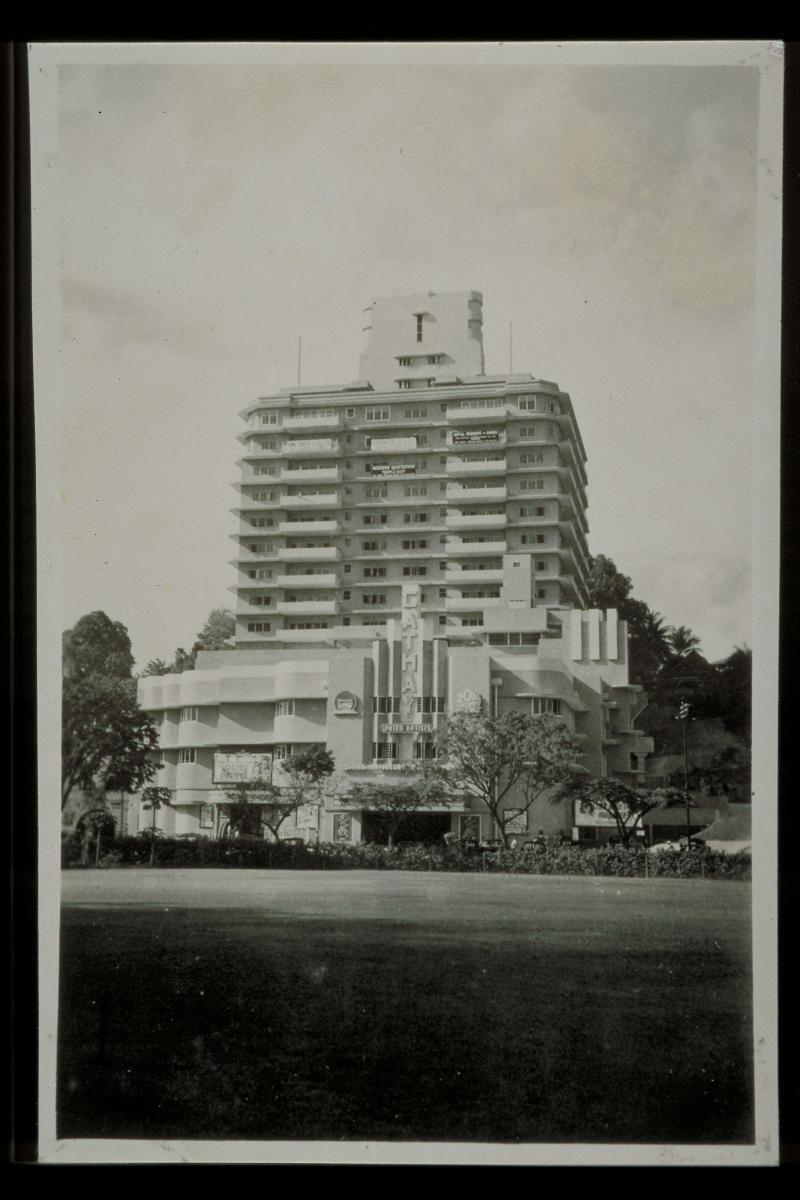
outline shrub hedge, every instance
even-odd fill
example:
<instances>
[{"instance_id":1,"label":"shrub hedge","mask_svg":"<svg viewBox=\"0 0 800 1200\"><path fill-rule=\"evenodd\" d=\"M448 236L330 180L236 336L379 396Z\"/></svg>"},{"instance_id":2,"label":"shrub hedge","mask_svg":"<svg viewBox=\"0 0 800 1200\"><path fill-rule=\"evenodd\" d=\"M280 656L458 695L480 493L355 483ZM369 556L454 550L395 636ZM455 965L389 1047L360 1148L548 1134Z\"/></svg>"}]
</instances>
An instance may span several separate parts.
<instances>
[{"instance_id":1,"label":"shrub hedge","mask_svg":"<svg viewBox=\"0 0 800 1200\"><path fill-rule=\"evenodd\" d=\"M259 841L156 839L154 865L176 867L262 868L347 870L352 869L508 873L543 875L583 875L629 877L706 878L740 880L752 878L749 854L726 855L696 848L687 853L647 854L642 847L603 846L590 848L567 846L532 850L520 848L487 852L413 844L394 848L366 843L350 845L331 844L297 845ZM146 866L150 862L151 840L123 836L101 846L100 867ZM70 838L62 846L62 862L65 867L80 867L80 839Z\"/></svg>"}]
</instances>

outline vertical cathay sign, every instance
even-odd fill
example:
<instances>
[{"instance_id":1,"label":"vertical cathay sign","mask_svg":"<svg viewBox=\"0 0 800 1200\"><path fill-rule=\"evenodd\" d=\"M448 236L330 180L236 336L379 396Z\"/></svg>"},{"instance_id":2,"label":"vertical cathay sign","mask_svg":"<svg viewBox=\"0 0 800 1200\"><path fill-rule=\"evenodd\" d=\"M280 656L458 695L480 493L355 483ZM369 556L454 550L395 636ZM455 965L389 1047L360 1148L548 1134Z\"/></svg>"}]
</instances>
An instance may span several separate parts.
<instances>
[{"instance_id":1,"label":"vertical cathay sign","mask_svg":"<svg viewBox=\"0 0 800 1200\"><path fill-rule=\"evenodd\" d=\"M418 669L420 645L421 601L420 585L414 584L403 584L402 589L401 634L401 710L406 721L410 720L416 709L416 697L418 693Z\"/></svg>"}]
</instances>

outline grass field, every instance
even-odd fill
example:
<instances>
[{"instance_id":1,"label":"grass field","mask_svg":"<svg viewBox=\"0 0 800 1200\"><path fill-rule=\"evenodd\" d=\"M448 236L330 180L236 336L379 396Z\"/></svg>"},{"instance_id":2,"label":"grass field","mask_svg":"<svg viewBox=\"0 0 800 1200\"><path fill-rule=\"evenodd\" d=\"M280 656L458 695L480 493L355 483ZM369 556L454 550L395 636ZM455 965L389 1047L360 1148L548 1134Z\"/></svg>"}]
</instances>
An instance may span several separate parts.
<instances>
[{"instance_id":1,"label":"grass field","mask_svg":"<svg viewBox=\"0 0 800 1200\"><path fill-rule=\"evenodd\" d=\"M749 884L702 881L356 872L149 870L67 871L63 891L58 1095L59 1137L191 1138L744 1143L752 1141L752 1065Z\"/></svg>"}]
</instances>

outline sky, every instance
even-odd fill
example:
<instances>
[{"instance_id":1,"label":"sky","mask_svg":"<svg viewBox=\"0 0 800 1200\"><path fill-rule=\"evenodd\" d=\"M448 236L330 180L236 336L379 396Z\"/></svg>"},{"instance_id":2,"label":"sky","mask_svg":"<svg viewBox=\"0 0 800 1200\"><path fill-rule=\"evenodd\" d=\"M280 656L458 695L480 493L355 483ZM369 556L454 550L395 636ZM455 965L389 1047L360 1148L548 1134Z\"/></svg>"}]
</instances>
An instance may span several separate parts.
<instances>
[{"instance_id":1,"label":"sky","mask_svg":"<svg viewBox=\"0 0 800 1200\"><path fill-rule=\"evenodd\" d=\"M507 371L509 323L513 323L514 370L557 382L571 396L588 455L590 552L609 556L668 625L689 625L712 661L751 641L752 520L754 387L753 330L759 80L756 66L424 65L412 56L402 65L72 65L59 68L58 197L61 261L63 615L65 628L97 608L128 626L138 667L192 643L211 608L232 605L239 411L257 397L296 383L298 336L303 342L303 384L340 384L357 378L363 308L381 295L474 289L483 292L486 371Z\"/></svg>"}]
</instances>

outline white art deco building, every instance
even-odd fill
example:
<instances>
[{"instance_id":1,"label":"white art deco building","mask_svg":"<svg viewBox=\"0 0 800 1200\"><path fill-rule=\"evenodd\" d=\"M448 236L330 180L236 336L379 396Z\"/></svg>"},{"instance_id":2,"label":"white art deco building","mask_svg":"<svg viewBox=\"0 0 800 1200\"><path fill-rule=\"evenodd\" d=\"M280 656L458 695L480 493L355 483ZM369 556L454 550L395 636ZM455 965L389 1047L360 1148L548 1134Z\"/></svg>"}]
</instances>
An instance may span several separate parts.
<instances>
[{"instance_id":1,"label":"white art deco building","mask_svg":"<svg viewBox=\"0 0 800 1200\"><path fill-rule=\"evenodd\" d=\"M614 611L587 610L586 456L570 398L557 385L528 374L484 374L481 294L469 291L378 300L365 311L366 341L357 382L333 387L298 387L260 398L244 411L236 535L236 649L199 654L195 671L140 680L140 702L160 723L162 768L158 782L173 793L161 823L169 832L217 835L235 815L220 785L224 763L273 762L278 783L281 759L309 744L328 746L345 785L383 776L433 755L438 724L455 708L559 714L582 739L584 766L595 775L643 776L650 740L634 728L646 697L628 681L627 630ZM347 804L346 795L322 809L301 810L284 835L346 842L375 834L376 817ZM598 822L546 801L537 804L517 836L561 830L585 837L603 836ZM492 837L489 815L467 806L446 813L432 811L417 823L417 834Z\"/></svg>"}]
</instances>

